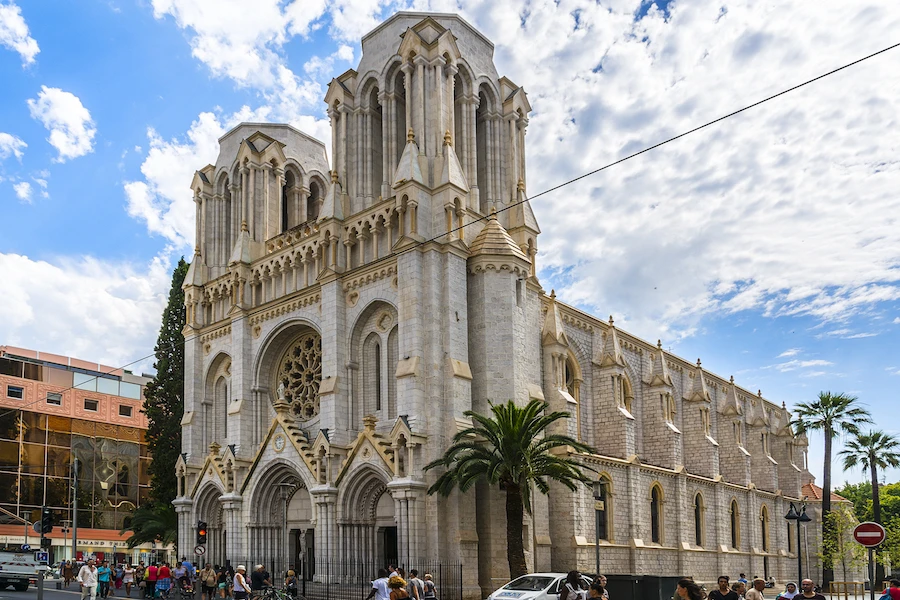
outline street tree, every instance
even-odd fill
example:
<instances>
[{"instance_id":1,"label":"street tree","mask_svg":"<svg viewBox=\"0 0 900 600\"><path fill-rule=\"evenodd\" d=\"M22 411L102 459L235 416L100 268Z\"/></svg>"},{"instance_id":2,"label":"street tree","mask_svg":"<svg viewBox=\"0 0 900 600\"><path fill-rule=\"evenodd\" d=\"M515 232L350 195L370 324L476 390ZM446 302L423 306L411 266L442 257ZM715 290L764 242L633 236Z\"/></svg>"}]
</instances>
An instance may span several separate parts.
<instances>
[{"instance_id":1,"label":"street tree","mask_svg":"<svg viewBox=\"0 0 900 600\"><path fill-rule=\"evenodd\" d=\"M467 410L464 414L472 420L473 425L457 433L451 445L442 457L425 466L426 471L438 468L446 469L428 490L428 495L437 494L448 496L457 486L463 494L479 481L498 486L505 494L507 529L507 556L511 578L516 578L527 573L523 539L523 523L525 512L532 513L532 486L544 495L549 492L551 479L575 492L579 483L588 484L592 481L581 469L594 470L569 456L552 451L569 447L576 452L595 453L592 448L566 435L551 433L550 429L553 424L569 418L569 413L557 411L546 413L549 403L533 400L521 408L511 400L504 404L490 405L491 416Z\"/></svg>"}]
</instances>

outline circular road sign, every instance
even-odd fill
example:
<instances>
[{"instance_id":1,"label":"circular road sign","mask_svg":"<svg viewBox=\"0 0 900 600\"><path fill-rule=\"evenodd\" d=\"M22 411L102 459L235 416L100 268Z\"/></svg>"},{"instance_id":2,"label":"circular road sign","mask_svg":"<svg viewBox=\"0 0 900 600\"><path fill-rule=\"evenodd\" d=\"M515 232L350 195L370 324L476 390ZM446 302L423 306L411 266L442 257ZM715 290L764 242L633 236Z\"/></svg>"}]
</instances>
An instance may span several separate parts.
<instances>
[{"instance_id":1,"label":"circular road sign","mask_svg":"<svg viewBox=\"0 0 900 600\"><path fill-rule=\"evenodd\" d=\"M194 550L194 553L199 556L201 556L205 554L206 550L205 546L201 545L197 545Z\"/></svg>"},{"instance_id":2,"label":"circular road sign","mask_svg":"<svg viewBox=\"0 0 900 600\"><path fill-rule=\"evenodd\" d=\"M860 544L867 547L875 547L882 543L886 538L886 532L883 526L874 522L863 522L856 526L853 531L853 538Z\"/></svg>"}]
</instances>

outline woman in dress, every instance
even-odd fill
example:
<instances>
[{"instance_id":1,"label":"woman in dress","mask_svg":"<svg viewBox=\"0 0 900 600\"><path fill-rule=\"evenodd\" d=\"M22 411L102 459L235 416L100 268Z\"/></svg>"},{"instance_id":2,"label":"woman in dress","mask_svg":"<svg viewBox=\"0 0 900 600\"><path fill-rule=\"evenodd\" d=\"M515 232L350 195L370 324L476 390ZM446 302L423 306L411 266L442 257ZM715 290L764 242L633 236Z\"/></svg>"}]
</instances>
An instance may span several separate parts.
<instances>
[{"instance_id":1,"label":"woman in dress","mask_svg":"<svg viewBox=\"0 0 900 600\"><path fill-rule=\"evenodd\" d=\"M63 576L65 584L65 587L68 587L73 580L74 579L73 566L71 561L66 561L63 570Z\"/></svg>"},{"instance_id":2,"label":"woman in dress","mask_svg":"<svg viewBox=\"0 0 900 600\"><path fill-rule=\"evenodd\" d=\"M126 596L130 597L130 590L134 583L134 578L135 570L133 565L129 564L125 566L122 572L122 582L125 588Z\"/></svg>"}]
</instances>

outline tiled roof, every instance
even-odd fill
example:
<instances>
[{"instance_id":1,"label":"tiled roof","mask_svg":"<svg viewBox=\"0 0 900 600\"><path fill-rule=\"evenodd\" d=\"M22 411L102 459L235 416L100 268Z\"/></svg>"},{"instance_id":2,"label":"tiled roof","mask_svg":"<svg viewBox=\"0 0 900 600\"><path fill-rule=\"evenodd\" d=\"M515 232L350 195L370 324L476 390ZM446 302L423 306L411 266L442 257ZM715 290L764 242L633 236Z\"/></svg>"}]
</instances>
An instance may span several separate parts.
<instances>
[{"instance_id":1,"label":"tiled roof","mask_svg":"<svg viewBox=\"0 0 900 600\"><path fill-rule=\"evenodd\" d=\"M821 501L823 497L823 489L820 487L812 483L807 483L802 486L802 494L813 500ZM847 499L833 492L832 491L831 496L832 502L850 502Z\"/></svg>"}]
</instances>

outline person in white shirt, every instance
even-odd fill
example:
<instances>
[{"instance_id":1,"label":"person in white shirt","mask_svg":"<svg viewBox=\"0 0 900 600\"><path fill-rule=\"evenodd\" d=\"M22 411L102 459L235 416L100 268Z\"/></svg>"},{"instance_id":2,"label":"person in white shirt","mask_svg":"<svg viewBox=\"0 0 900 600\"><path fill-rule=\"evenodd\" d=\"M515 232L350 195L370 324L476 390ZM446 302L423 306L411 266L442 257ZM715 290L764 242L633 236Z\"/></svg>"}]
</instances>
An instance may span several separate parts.
<instances>
[{"instance_id":1,"label":"person in white shirt","mask_svg":"<svg viewBox=\"0 0 900 600\"><path fill-rule=\"evenodd\" d=\"M89 559L87 563L80 570L78 574L77 579L81 587L81 596L82 600L89 596L91 600L96 600L98 580L98 574L93 559Z\"/></svg>"},{"instance_id":2,"label":"person in white shirt","mask_svg":"<svg viewBox=\"0 0 900 600\"><path fill-rule=\"evenodd\" d=\"M366 600L389 600L390 596L390 591L388 587L388 572L384 569L379 569L378 574L378 578L372 581L372 588Z\"/></svg>"}]
</instances>

